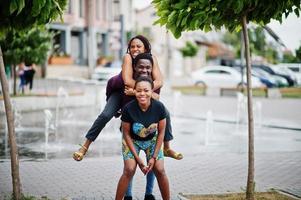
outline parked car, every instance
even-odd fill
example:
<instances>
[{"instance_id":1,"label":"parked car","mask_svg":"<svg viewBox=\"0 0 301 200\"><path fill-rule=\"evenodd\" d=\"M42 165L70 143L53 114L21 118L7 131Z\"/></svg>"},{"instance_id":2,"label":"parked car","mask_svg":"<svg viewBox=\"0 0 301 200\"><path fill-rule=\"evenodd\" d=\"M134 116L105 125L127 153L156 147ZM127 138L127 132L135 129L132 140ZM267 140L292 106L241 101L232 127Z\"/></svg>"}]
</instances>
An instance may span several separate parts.
<instances>
[{"instance_id":1,"label":"parked car","mask_svg":"<svg viewBox=\"0 0 301 200\"><path fill-rule=\"evenodd\" d=\"M263 70L269 73L269 74L274 75L280 76L286 79L289 85L289 86L293 86L295 85L295 81L288 75L282 74L283 73L278 73L273 69L269 66L265 65L252 65L252 68L258 68Z\"/></svg>"},{"instance_id":2,"label":"parked car","mask_svg":"<svg viewBox=\"0 0 301 200\"><path fill-rule=\"evenodd\" d=\"M281 63L278 65L282 65L288 68L296 73L301 73L301 63Z\"/></svg>"},{"instance_id":3,"label":"parked car","mask_svg":"<svg viewBox=\"0 0 301 200\"><path fill-rule=\"evenodd\" d=\"M255 76L256 77L264 84L269 88L277 87L278 85L276 81L272 76L267 73L267 72L264 71L262 72L267 74L262 74L256 70L252 70L252 76ZM237 70L240 74L241 72L241 67L237 66L232 67ZM246 71L245 68L244 68L243 72L245 75Z\"/></svg>"},{"instance_id":4,"label":"parked car","mask_svg":"<svg viewBox=\"0 0 301 200\"><path fill-rule=\"evenodd\" d=\"M258 74L258 76L265 78L269 80L274 83L276 87L288 87L289 85L287 80L281 76L276 75L272 75L265 71L259 68L253 68L252 71L253 72L257 74Z\"/></svg>"},{"instance_id":5,"label":"parked car","mask_svg":"<svg viewBox=\"0 0 301 200\"><path fill-rule=\"evenodd\" d=\"M225 66L209 66L202 68L193 72L192 72L191 76L193 81L195 85L200 85L206 87L212 87L221 88L223 87L236 88L246 84L246 77L244 77L244 82L241 81L241 74L236 70L231 67ZM265 85L261 83L259 79L256 77L252 76L252 87L254 88L261 87L265 87Z\"/></svg>"},{"instance_id":6,"label":"parked car","mask_svg":"<svg viewBox=\"0 0 301 200\"><path fill-rule=\"evenodd\" d=\"M294 80L297 85L301 85L301 72L298 72L300 73L294 71L289 67L285 65L281 64L277 65L272 66L272 68L278 73L282 73L289 76ZM297 71L298 68L297 67L295 68L297 69L293 68L294 69Z\"/></svg>"},{"instance_id":7,"label":"parked car","mask_svg":"<svg viewBox=\"0 0 301 200\"><path fill-rule=\"evenodd\" d=\"M114 62L109 62L109 63L103 66L99 66L95 68L91 78L95 80L104 81L105 81L118 74L121 72L121 68L122 62L120 61L112 61Z\"/></svg>"}]
</instances>

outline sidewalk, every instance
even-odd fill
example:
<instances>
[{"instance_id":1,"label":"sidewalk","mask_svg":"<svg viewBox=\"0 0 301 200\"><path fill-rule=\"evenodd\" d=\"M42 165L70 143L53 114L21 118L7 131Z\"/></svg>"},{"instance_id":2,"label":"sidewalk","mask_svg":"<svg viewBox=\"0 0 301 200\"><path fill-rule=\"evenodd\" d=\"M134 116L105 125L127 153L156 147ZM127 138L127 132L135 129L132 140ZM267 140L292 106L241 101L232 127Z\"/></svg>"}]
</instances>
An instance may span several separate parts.
<instances>
[{"instance_id":1,"label":"sidewalk","mask_svg":"<svg viewBox=\"0 0 301 200\"><path fill-rule=\"evenodd\" d=\"M19 106L20 111L42 110L46 108L55 108L57 103L56 95L59 88L62 87L69 93L69 98L65 104L70 107L97 105L105 98L105 82L100 83L89 80L73 79L64 78L62 79L54 79L36 80L33 92L33 94L39 94L39 96L13 98L14 100ZM200 119L203 120L207 119L208 110L212 112L214 120L232 123L236 123L237 121L238 102L236 97L216 97L192 95L183 95L173 92L167 84L162 90L161 100L173 115L176 111L176 116L182 116ZM301 130L301 116L299 112L301 108L301 99L277 99L253 98L253 104L255 123L259 123L264 126L282 128L296 130ZM247 123L246 104L244 109L240 110L241 113L240 120ZM0 100L0 118L4 111L3 100Z\"/></svg>"},{"instance_id":2,"label":"sidewalk","mask_svg":"<svg viewBox=\"0 0 301 200\"><path fill-rule=\"evenodd\" d=\"M114 199L117 183L122 171L122 161L121 157L114 157L85 159L81 162L76 162L71 159L55 160L50 160L46 162L38 162L24 161L20 163L20 170L22 187L25 194L31 194L39 197L46 196L51 199L60 199L64 198L77 200L94 199L103 199L105 200ZM247 154L217 153L207 153L186 157L181 161L166 159L165 165L170 184L172 199L179 199L178 193L195 193L202 194L242 192L246 185L247 169ZM274 188L301 197L301 152L296 152L292 153L261 153L256 155L255 168L255 175L256 191L265 191ZM5 162L0 164L0 175L1 179L0 186L0 199L4 199L4 195L12 191L11 183L10 166L10 162ZM142 199L146 180L138 168L134 180L134 191L135 199ZM157 186L155 186L155 196L160 200L160 194Z\"/></svg>"},{"instance_id":3,"label":"sidewalk","mask_svg":"<svg viewBox=\"0 0 301 200\"><path fill-rule=\"evenodd\" d=\"M166 159L166 169L170 182L172 199L179 199L178 193L197 193L201 194L233 192L242 192L246 185L247 169L247 140L246 127L241 127L243 131L233 132L237 117L237 101L235 97L210 97L183 95L177 96L170 91L162 92L162 100L169 109L173 116L172 120L175 139L173 143L174 147L184 153L185 158L181 161ZM267 129L260 127L255 127L259 131L255 131L255 145L257 153L255 157L255 173L256 191L265 191L272 188L283 190L301 198L301 159L300 132L287 129L301 130L301 117L300 113L301 101L297 99L272 99L254 98L254 103L261 101L262 108L261 117L263 126L271 126L276 125L285 129L281 131L273 129ZM89 158L89 154L82 162L76 162L71 159L57 159L45 161L20 161L20 168L21 181L24 194L39 196L46 196L51 199L114 199L117 183L122 171L123 164L121 156ZM68 106L85 106L97 103L104 94L104 85L93 86L87 83L79 83L73 84L67 82L63 85L68 92L75 88L89 93L72 97L65 101ZM41 111L49 107L55 108L57 101L56 97L19 97L15 99L19 105L19 109L26 111ZM0 164L0 200L12 191L10 167L10 162L6 161ZM142 199L145 183L145 178L137 168L134 185L135 199ZM209 110L212 114L212 119L216 121L225 121L228 123L214 123L215 132L207 137L205 131ZM62 82L60 84L48 86L48 91L56 91ZM40 82L35 89L44 88L46 83ZM154 193L159 200L160 195L157 185ZM98 143L95 143L90 152L92 154ZM73 118L77 123L84 122L77 118ZM259 115L254 112L256 124ZM87 118L89 126L93 119Z\"/></svg>"}]
</instances>

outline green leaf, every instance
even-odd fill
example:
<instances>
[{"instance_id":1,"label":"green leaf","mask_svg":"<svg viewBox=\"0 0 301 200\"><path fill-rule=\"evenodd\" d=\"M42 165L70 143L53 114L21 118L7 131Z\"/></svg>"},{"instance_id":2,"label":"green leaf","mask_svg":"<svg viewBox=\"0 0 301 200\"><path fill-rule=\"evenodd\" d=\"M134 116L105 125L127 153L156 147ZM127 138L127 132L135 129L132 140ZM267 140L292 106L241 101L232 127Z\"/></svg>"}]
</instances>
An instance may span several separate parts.
<instances>
[{"instance_id":1,"label":"green leaf","mask_svg":"<svg viewBox=\"0 0 301 200\"><path fill-rule=\"evenodd\" d=\"M186 23L189 16L189 12L185 17L183 17L181 24L181 26L184 26Z\"/></svg>"},{"instance_id":2,"label":"green leaf","mask_svg":"<svg viewBox=\"0 0 301 200\"><path fill-rule=\"evenodd\" d=\"M184 15L185 15L185 12L183 11L181 11L177 19L176 25L177 27L180 26L182 20Z\"/></svg>"},{"instance_id":3,"label":"green leaf","mask_svg":"<svg viewBox=\"0 0 301 200\"><path fill-rule=\"evenodd\" d=\"M9 10L10 10L10 14L11 14L17 10L18 8L17 0L11 0Z\"/></svg>"},{"instance_id":4,"label":"green leaf","mask_svg":"<svg viewBox=\"0 0 301 200\"><path fill-rule=\"evenodd\" d=\"M175 29L175 31L173 33L175 38L177 39L181 37L181 31L177 29Z\"/></svg>"},{"instance_id":5,"label":"green leaf","mask_svg":"<svg viewBox=\"0 0 301 200\"><path fill-rule=\"evenodd\" d=\"M184 9L184 7L186 4L186 2L182 0L183 1L179 1L181 2L175 4L173 7L180 10L180 9Z\"/></svg>"},{"instance_id":6,"label":"green leaf","mask_svg":"<svg viewBox=\"0 0 301 200\"><path fill-rule=\"evenodd\" d=\"M41 10L44 6L46 2L46 0L40 0L36 1L33 1L33 5L32 10L31 12L34 17L39 15L41 11Z\"/></svg>"},{"instance_id":7,"label":"green leaf","mask_svg":"<svg viewBox=\"0 0 301 200\"><path fill-rule=\"evenodd\" d=\"M240 1L236 1L237 5L237 6L234 11L236 13L240 13L243 7L243 3L245 2L238 0Z\"/></svg>"},{"instance_id":8,"label":"green leaf","mask_svg":"<svg viewBox=\"0 0 301 200\"><path fill-rule=\"evenodd\" d=\"M17 15L22 11L25 6L25 1L23 0L18 0L18 10Z\"/></svg>"}]
</instances>

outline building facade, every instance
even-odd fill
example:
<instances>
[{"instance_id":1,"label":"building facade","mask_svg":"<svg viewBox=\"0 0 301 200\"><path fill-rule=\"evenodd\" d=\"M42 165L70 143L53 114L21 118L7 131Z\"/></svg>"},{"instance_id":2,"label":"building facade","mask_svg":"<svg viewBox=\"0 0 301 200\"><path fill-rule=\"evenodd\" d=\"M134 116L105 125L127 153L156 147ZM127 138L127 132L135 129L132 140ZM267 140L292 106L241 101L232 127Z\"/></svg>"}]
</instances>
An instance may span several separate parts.
<instances>
[{"instance_id":1,"label":"building facade","mask_svg":"<svg viewBox=\"0 0 301 200\"><path fill-rule=\"evenodd\" d=\"M87 66L94 68L97 64L97 60L101 57L112 57L115 59L120 59L117 52L120 52L122 47L121 43L126 41L121 41L121 30L124 35L124 39L126 37L125 33L132 28L131 22L132 16L132 0L125 0L121 1L117 0L69 0L67 8L63 16L63 22L59 21L59 20L49 25L49 29L56 32L53 43L53 50L52 54L67 55L72 57L73 64ZM120 22L123 17L123 24Z\"/></svg>"},{"instance_id":2,"label":"building facade","mask_svg":"<svg viewBox=\"0 0 301 200\"><path fill-rule=\"evenodd\" d=\"M186 45L186 41L190 41L194 43L201 38L203 38L203 32L199 31L183 33L181 39L175 39L173 35L164 27L160 27L159 25L152 25L157 18L153 4L147 7L142 9L136 10L135 21L135 31L136 33L145 35L150 41L152 46L152 52L158 59L159 64L161 69L166 79L172 79L179 76L185 76L189 75L191 71L201 67L205 65L206 61L206 53L207 47L199 47L198 53L195 57L191 58L184 58L181 53L180 49Z\"/></svg>"}]
</instances>

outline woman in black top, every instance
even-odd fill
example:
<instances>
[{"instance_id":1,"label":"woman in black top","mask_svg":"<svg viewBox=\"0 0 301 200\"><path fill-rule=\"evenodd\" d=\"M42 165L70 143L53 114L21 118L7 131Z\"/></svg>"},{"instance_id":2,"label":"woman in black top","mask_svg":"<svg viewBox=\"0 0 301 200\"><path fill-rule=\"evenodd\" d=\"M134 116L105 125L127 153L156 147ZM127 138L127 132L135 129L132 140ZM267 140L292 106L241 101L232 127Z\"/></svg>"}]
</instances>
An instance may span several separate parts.
<instances>
[{"instance_id":1,"label":"woman in black top","mask_svg":"<svg viewBox=\"0 0 301 200\"><path fill-rule=\"evenodd\" d=\"M164 105L160 102L151 98L152 96L153 83L151 79L147 77L139 77L136 81L135 88L136 94L135 92L136 99L126 105L123 110L121 120L122 120L123 142L123 146L122 150L124 161L124 169L119 181L116 193L115 200L121 200L124 196L129 183L135 173L136 168L138 164L141 171L145 174L153 170L156 176L163 200L166 200L170 198L169 183L164 168L162 145L165 132L166 120L166 113ZM145 165L143 161L139 156L140 149L145 152L147 160L147 165Z\"/></svg>"}]
</instances>

